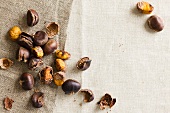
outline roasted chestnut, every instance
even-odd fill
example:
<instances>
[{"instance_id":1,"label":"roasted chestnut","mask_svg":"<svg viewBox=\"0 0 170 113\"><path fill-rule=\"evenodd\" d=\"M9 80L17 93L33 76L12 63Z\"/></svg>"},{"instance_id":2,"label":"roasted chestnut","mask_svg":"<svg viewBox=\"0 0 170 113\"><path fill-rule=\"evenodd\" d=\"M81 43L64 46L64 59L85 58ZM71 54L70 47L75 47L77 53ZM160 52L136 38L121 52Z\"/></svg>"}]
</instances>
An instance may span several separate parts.
<instances>
[{"instance_id":1,"label":"roasted chestnut","mask_svg":"<svg viewBox=\"0 0 170 113\"><path fill-rule=\"evenodd\" d=\"M33 107L37 108L41 108L44 104L44 93L40 92L35 92L32 96L31 100L32 102Z\"/></svg>"},{"instance_id":2,"label":"roasted chestnut","mask_svg":"<svg viewBox=\"0 0 170 113\"><path fill-rule=\"evenodd\" d=\"M23 73L20 78L20 81L19 82L23 89L26 90L31 90L33 88L34 84L34 77L29 73Z\"/></svg>"},{"instance_id":3,"label":"roasted chestnut","mask_svg":"<svg viewBox=\"0 0 170 113\"><path fill-rule=\"evenodd\" d=\"M32 52L34 56L38 58L42 58L44 54L43 51L43 50L40 46L36 46L32 48Z\"/></svg>"},{"instance_id":4,"label":"roasted chestnut","mask_svg":"<svg viewBox=\"0 0 170 113\"><path fill-rule=\"evenodd\" d=\"M65 72L66 68L66 64L65 63L62 59L56 59L56 67L57 71L61 71Z\"/></svg>"},{"instance_id":5,"label":"roasted chestnut","mask_svg":"<svg viewBox=\"0 0 170 113\"><path fill-rule=\"evenodd\" d=\"M60 71L61 72L57 72L53 74L54 82L57 86L62 86L62 85L64 82L66 78L66 76L64 72Z\"/></svg>"},{"instance_id":6,"label":"roasted chestnut","mask_svg":"<svg viewBox=\"0 0 170 113\"><path fill-rule=\"evenodd\" d=\"M77 63L76 66L79 70L83 71L89 68L91 63L91 59L90 61L89 57L85 57L81 58Z\"/></svg>"},{"instance_id":7,"label":"roasted chestnut","mask_svg":"<svg viewBox=\"0 0 170 113\"><path fill-rule=\"evenodd\" d=\"M26 49L22 47L21 46L18 50L17 55L17 60L20 61L27 62L30 57L30 52Z\"/></svg>"},{"instance_id":8,"label":"roasted chestnut","mask_svg":"<svg viewBox=\"0 0 170 113\"><path fill-rule=\"evenodd\" d=\"M27 24L28 26L32 26L36 25L39 21L39 17L37 12L35 10L31 9L27 11Z\"/></svg>"},{"instance_id":9,"label":"roasted chestnut","mask_svg":"<svg viewBox=\"0 0 170 113\"><path fill-rule=\"evenodd\" d=\"M24 32L22 32L17 40L17 43L21 46L29 50L31 50L33 46L33 42L32 38L34 38L32 36Z\"/></svg>"},{"instance_id":10,"label":"roasted chestnut","mask_svg":"<svg viewBox=\"0 0 170 113\"><path fill-rule=\"evenodd\" d=\"M34 36L33 40L35 45L39 46L43 46L46 42L47 44L48 39L48 35L43 31L37 31Z\"/></svg>"},{"instance_id":11,"label":"roasted chestnut","mask_svg":"<svg viewBox=\"0 0 170 113\"><path fill-rule=\"evenodd\" d=\"M81 87L81 85L78 81L70 79L66 80L62 85L62 89L65 93L66 94L73 94L79 91Z\"/></svg>"},{"instance_id":12,"label":"roasted chestnut","mask_svg":"<svg viewBox=\"0 0 170 113\"><path fill-rule=\"evenodd\" d=\"M56 50L58 45L57 42L53 39L49 39L47 43L44 45L43 50L46 55L48 55L52 53Z\"/></svg>"},{"instance_id":13,"label":"roasted chestnut","mask_svg":"<svg viewBox=\"0 0 170 113\"><path fill-rule=\"evenodd\" d=\"M84 102L90 102L94 100L94 96L93 92L89 89L82 89L81 92L85 94Z\"/></svg>"},{"instance_id":14,"label":"roasted chestnut","mask_svg":"<svg viewBox=\"0 0 170 113\"><path fill-rule=\"evenodd\" d=\"M53 76L53 68L49 66L48 66L46 67L40 71L38 75L39 75L41 81L46 84L50 84L52 82L53 78L52 74Z\"/></svg>"},{"instance_id":15,"label":"roasted chestnut","mask_svg":"<svg viewBox=\"0 0 170 113\"><path fill-rule=\"evenodd\" d=\"M34 70L42 65L43 65L43 60L40 58L34 58L34 57L30 59L28 65L29 69Z\"/></svg>"}]
</instances>

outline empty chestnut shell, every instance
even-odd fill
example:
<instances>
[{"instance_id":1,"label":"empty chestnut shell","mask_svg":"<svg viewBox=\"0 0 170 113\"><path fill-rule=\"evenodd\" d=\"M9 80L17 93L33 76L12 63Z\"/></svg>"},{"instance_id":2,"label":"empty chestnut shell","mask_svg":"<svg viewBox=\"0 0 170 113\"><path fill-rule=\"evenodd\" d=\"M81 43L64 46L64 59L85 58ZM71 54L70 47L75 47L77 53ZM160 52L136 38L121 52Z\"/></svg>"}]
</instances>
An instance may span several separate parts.
<instances>
[{"instance_id":1,"label":"empty chestnut shell","mask_svg":"<svg viewBox=\"0 0 170 113\"><path fill-rule=\"evenodd\" d=\"M89 57L85 57L81 58L77 63L76 66L79 70L83 71L89 68L91 63L91 59L90 61Z\"/></svg>"},{"instance_id":2,"label":"empty chestnut shell","mask_svg":"<svg viewBox=\"0 0 170 113\"><path fill-rule=\"evenodd\" d=\"M27 24L28 26L32 26L36 25L39 21L39 17L37 12L35 10L31 9L27 11Z\"/></svg>"},{"instance_id":3,"label":"empty chestnut shell","mask_svg":"<svg viewBox=\"0 0 170 113\"><path fill-rule=\"evenodd\" d=\"M59 28L58 24L54 23L56 22L53 22L49 23L46 27L46 31L47 33L49 38L53 38L54 36L58 34Z\"/></svg>"},{"instance_id":4,"label":"empty chestnut shell","mask_svg":"<svg viewBox=\"0 0 170 113\"><path fill-rule=\"evenodd\" d=\"M8 97L7 96L4 100L4 108L9 111L12 107L12 105L14 101Z\"/></svg>"},{"instance_id":5,"label":"empty chestnut shell","mask_svg":"<svg viewBox=\"0 0 170 113\"><path fill-rule=\"evenodd\" d=\"M44 104L44 93L40 92L35 92L32 96L31 100L32 102L33 107L37 108L41 108Z\"/></svg>"},{"instance_id":6,"label":"empty chestnut shell","mask_svg":"<svg viewBox=\"0 0 170 113\"><path fill-rule=\"evenodd\" d=\"M48 39L48 35L43 31L37 31L34 36L33 41L34 39L34 44L38 46L43 46L46 42L47 44Z\"/></svg>"},{"instance_id":7,"label":"empty chestnut shell","mask_svg":"<svg viewBox=\"0 0 170 113\"><path fill-rule=\"evenodd\" d=\"M46 67L40 71L38 75L39 75L41 81L46 84L50 84L52 82L53 78L52 74L53 76L53 68L49 66L48 66Z\"/></svg>"},{"instance_id":8,"label":"empty chestnut shell","mask_svg":"<svg viewBox=\"0 0 170 113\"><path fill-rule=\"evenodd\" d=\"M31 90L33 88L34 84L34 77L29 73L23 73L20 78L20 81L19 82L23 89L26 90Z\"/></svg>"},{"instance_id":9,"label":"empty chestnut shell","mask_svg":"<svg viewBox=\"0 0 170 113\"><path fill-rule=\"evenodd\" d=\"M3 69L7 69L13 65L13 61L7 58L1 58L0 61L0 68Z\"/></svg>"},{"instance_id":10,"label":"empty chestnut shell","mask_svg":"<svg viewBox=\"0 0 170 113\"><path fill-rule=\"evenodd\" d=\"M66 94L73 94L79 91L81 87L81 85L78 81L70 79L66 80L62 85L62 89L65 93Z\"/></svg>"},{"instance_id":11,"label":"empty chestnut shell","mask_svg":"<svg viewBox=\"0 0 170 113\"><path fill-rule=\"evenodd\" d=\"M40 58L31 58L29 61L28 65L29 69L34 70L42 65L43 65L43 60Z\"/></svg>"},{"instance_id":12,"label":"empty chestnut shell","mask_svg":"<svg viewBox=\"0 0 170 113\"><path fill-rule=\"evenodd\" d=\"M30 57L30 52L26 49L22 47L21 46L18 50L17 55L17 60L20 61L27 62Z\"/></svg>"},{"instance_id":13,"label":"empty chestnut shell","mask_svg":"<svg viewBox=\"0 0 170 113\"><path fill-rule=\"evenodd\" d=\"M51 54L52 53L56 50L58 45L56 41L53 39L49 39L47 43L45 45L43 49L44 53L47 55Z\"/></svg>"},{"instance_id":14,"label":"empty chestnut shell","mask_svg":"<svg viewBox=\"0 0 170 113\"><path fill-rule=\"evenodd\" d=\"M21 46L29 50L31 50L33 46L33 42L32 38L34 38L32 36L24 32L22 32L17 40L17 43Z\"/></svg>"},{"instance_id":15,"label":"empty chestnut shell","mask_svg":"<svg viewBox=\"0 0 170 113\"><path fill-rule=\"evenodd\" d=\"M89 89L82 89L81 92L85 94L84 102L90 102L94 100L94 96L93 92Z\"/></svg>"},{"instance_id":16,"label":"empty chestnut shell","mask_svg":"<svg viewBox=\"0 0 170 113\"><path fill-rule=\"evenodd\" d=\"M110 107L111 108L116 102L116 98L112 98L111 95L106 93L97 104L98 104L101 110L105 109L106 107Z\"/></svg>"}]
</instances>

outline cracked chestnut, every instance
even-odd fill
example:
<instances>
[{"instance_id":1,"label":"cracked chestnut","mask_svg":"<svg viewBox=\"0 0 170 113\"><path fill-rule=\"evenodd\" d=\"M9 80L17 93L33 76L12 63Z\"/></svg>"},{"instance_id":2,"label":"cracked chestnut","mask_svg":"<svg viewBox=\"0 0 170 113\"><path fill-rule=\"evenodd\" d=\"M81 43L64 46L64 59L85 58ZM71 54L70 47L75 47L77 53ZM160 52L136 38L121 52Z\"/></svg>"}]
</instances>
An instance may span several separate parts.
<instances>
[{"instance_id":1,"label":"cracked chestnut","mask_svg":"<svg viewBox=\"0 0 170 113\"><path fill-rule=\"evenodd\" d=\"M40 92L36 92L32 95L31 99L33 107L37 108L41 108L44 104L44 93Z\"/></svg>"},{"instance_id":2,"label":"cracked chestnut","mask_svg":"<svg viewBox=\"0 0 170 113\"><path fill-rule=\"evenodd\" d=\"M38 74L41 81L46 84L50 84L52 82L53 78L53 68L49 66L48 66L44 68L38 73L40 74Z\"/></svg>"},{"instance_id":3,"label":"cracked chestnut","mask_svg":"<svg viewBox=\"0 0 170 113\"><path fill-rule=\"evenodd\" d=\"M20 81L19 82L23 89L26 90L31 90L33 88L34 84L34 77L29 73L23 73L20 78Z\"/></svg>"},{"instance_id":4,"label":"cracked chestnut","mask_svg":"<svg viewBox=\"0 0 170 113\"><path fill-rule=\"evenodd\" d=\"M58 45L57 42L53 39L49 39L47 43L44 45L43 50L46 55L48 55L52 53L56 50Z\"/></svg>"},{"instance_id":5,"label":"cracked chestnut","mask_svg":"<svg viewBox=\"0 0 170 113\"><path fill-rule=\"evenodd\" d=\"M48 39L48 35L43 31L37 31L34 36L33 40L35 45L39 46L43 46L46 42L47 44Z\"/></svg>"},{"instance_id":6,"label":"cracked chestnut","mask_svg":"<svg viewBox=\"0 0 170 113\"><path fill-rule=\"evenodd\" d=\"M40 58L31 58L29 61L28 65L29 69L34 70L42 65L43 65L43 60Z\"/></svg>"},{"instance_id":7,"label":"cracked chestnut","mask_svg":"<svg viewBox=\"0 0 170 113\"><path fill-rule=\"evenodd\" d=\"M44 55L43 49L39 46L36 46L32 48L32 52L34 56L38 58L42 58Z\"/></svg>"},{"instance_id":8,"label":"cracked chestnut","mask_svg":"<svg viewBox=\"0 0 170 113\"><path fill-rule=\"evenodd\" d=\"M81 85L78 81L70 79L66 80L62 85L62 89L65 93L66 94L72 94L76 93L80 90L81 86Z\"/></svg>"},{"instance_id":9,"label":"cracked chestnut","mask_svg":"<svg viewBox=\"0 0 170 113\"><path fill-rule=\"evenodd\" d=\"M27 24L28 26L32 26L36 25L39 21L39 16L37 12L35 10L31 9L27 11Z\"/></svg>"},{"instance_id":10,"label":"cracked chestnut","mask_svg":"<svg viewBox=\"0 0 170 113\"><path fill-rule=\"evenodd\" d=\"M21 46L29 50L31 50L33 46L33 42L32 38L34 38L32 36L24 32L22 32L17 40L17 43Z\"/></svg>"},{"instance_id":11,"label":"cracked chestnut","mask_svg":"<svg viewBox=\"0 0 170 113\"><path fill-rule=\"evenodd\" d=\"M90 61L89 57L85 57L81 58L77 63L76 66L79 70L83 71L89 68L91 63L91 59Z\"/></svg>"},{"instance_id":12,"label":"cracked chestnut","mask_svg":"<svg viewBox=\"0 0 170 113\"><path fill-rule=\"evenodd\" d=\"M29 50L26 49L22 47L20 47L17 52L17 60L20 61L27 62L28 61L30 57L30 53Z\"/></svg>"}]
</instances>

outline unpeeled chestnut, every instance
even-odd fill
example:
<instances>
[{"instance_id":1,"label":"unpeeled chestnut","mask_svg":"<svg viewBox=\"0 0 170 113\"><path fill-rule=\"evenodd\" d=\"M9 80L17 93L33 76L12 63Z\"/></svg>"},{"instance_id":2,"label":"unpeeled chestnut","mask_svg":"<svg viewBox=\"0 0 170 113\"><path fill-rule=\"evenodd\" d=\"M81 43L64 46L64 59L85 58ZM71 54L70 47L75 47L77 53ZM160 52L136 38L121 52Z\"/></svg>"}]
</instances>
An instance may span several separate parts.
<instances>
[{"instance_id":1,"label":"unpeeled chestnut","mask_svg":"<svg viewBox=\"0 0 170 113\"><path fill-rule=\"evenodd\" d=\"M47 55L48 55L52 53L56 50L58 45L56 41L53 39L49 39L47 43L44 45L43 50L46 56Z\"/></svg>"},{"instance_id":2,"label":"unpeeled chestnut","mask_svg":"<svg viewBox=\"0 0 170 113\"><path fill-rule=\"evenodd\" d=\"M66 94L72 94L76 93L80 90L81 86L81 85L78 81L70 79L66 80L62 85L62 89L65 93Z\"/></svg>"},{"instance_id":3,"label":"unpeeled chestnut","mask_svg":"<svg viewBox=\"0 0 170 113\"><path fill-rule=\"evenodd\" d=\"M20 78L20 81L19 82L23 89L26 90L31 90L33 88L34 84L34 77L29 73L23 73Z\"/></svg>"}]
</instances>

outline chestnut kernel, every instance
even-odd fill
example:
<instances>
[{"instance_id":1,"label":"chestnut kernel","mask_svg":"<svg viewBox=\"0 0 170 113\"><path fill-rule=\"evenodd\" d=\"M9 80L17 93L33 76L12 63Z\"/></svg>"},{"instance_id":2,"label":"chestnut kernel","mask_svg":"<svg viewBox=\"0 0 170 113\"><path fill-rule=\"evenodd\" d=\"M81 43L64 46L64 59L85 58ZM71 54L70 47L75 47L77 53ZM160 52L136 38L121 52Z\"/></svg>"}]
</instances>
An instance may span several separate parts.
<instances>
[{"instance_id":1,"label":"chestnut kernel","mask_svg":"<svg viewBox=\"0 0 170 113\"><path fill-rule=\"evenodd\" d=\"M65 51L61 50L56 50L55 54L56 52L56 57L60 59L65 60L69 59L71 56L71 54Z\"/></svg>"},{"instance_id":2,"label":"chestnut kernel","mask_svg":"<svg viewBox=\"0 0 170 113\"><path fill-rule=\"evenodd\" d=\"M79 70L83 71L89 68L91 63L91 59L90 61L89 57L85 57L81 58L77 63L76 66Z\"/></svg>"},{"instance_id":3,"label":"chestnut kernel","mask_svg":"<svg viewBox=\"0 0 170 113\"><path fill-rule=\"evenodd\" d=\"M40 92L36 92L32 95L31 99L33 107L37 108L41 108L44 104L44 93Z\"/></svg>"},{"instance_id":4,"label":"chestnut kernel","mask_svg":"<svg viewBox=\"0 0 170 113\"><path fill-rule=\"evenodd\" d=\"M72 94L76 93L80 90L81 86L81 85L78 81L70 79L66 80L62 85L62 89L65 93L66 94Z\"/></svg>"},{"instance_id":5,"label":"chestnut kernel","mask_svg":"<svg viewBox=\"0 0 170 113\"><path fill-rule=\"evenodd\" d=\"M163 22L162 18L159 17L155 15L152 16L147 20L148 24L149 27L154 30L158 32L163 30L164 26L164 22Z\"/></svg>"},{"instance_id":6,"label":"chestnut kernel","mask_svg":"<svg viewBox=\"0 0 170 113\"><path fill-rule=\"evenodd\" d=\"M31 50L33 46L33 43L32 36L24 32L22 32L17 40L17 43L21 46L29 50Z\"/></svg>"},{"instance_id":7,"label":"chestnut kernel","mask_svg":"<svg viewBox=\"0 0 170 113\"><path fill-rule=\"evenodd\" d=\"M34 46L36 47L32 48L32 52L34 56L38 58L42 58L44 54L43 51L43 49L39 46Z\"/></svg>"},{"instance_id":8,"label":"chestnut kernel","mask_svg":"<svg viewBox=\"0 0 170 113\"><path fill-rule=\"evenodd\" d=\"M150 4L147 2L141 1L143 2L138 2L136 6L137 6L137 8L141 13L146 14L150 14L154 9L154 7Z\"/></svg>"},{"instance_id":9,"label":"chestnut kernel","mask_svg":"<svg viewBox=\"0 0 170 113\"><path fill-rule=\"evenodd\" d=\"M94 100L94 96L93 92L89 89L82 89L81 92L85 94L84 102L90 102Z\"/></svg>"},{"instance_id":10,"label":"chestnut kernel","mask_svg":"<svg viewBox=\"0 0 170 113\"><path fill-rule=\"evenodd\" d=\"M53 39L49 39L47 43L44 45L43 50L46 55L48 55L52 53L56 50L58 45L57 42Z\"/></svg>"},{"instance_id":11,"label":"chestnut kernel","mask_svg":"<svg viewBox=\"0 0 170 113\"><path fill-rule=\"evenodd\" d=\"M13 61L7 58L1 58L0 61L0 67L1 69L5 69L5 70L12 66L13 65Z\"/></svg>"},{"instance_id":12,"label":"chestnut kernel","mask_svg":"<svg viewBox=\"0 0 170 113\"><path fill-rule=\"evenodd\" d=\"M39 17L37 12L35 10L31 9L27 11L27 24L28 26L32 26L36 25L39 21Z\"/></svg>"},{"instance_id":13,"label":"chestnut kernel","mask_svg":"<svg viewBox=\"0 0 170 113\"><path fill-rule=\"evenodd\" d=\"M4 102L4 108L9 111L12 107L12 105L14 101L8 97L5 98L3 104Z\"/></svg>"},{"instance_id":14,"label":"chestnut kernel","mask_svg":"<svg viewBox=\"0 0 170 113\"><path fill-rule=\"evenodd\" d=\"M43 60L40 58L31 58L29 61L28 65L29 69L34 70L42 65L43 65Z\"/></svg>"},{"instance_id":15,"label":"chestnut kernel","mask_svg":"<svg viewBox=\"0 0 170 113\"><path fill-rule=\"evenodd\" d=\"M65 72L66 68L66 64L65 63L62 59L56 59L56 67L57 71L61 71Z\"/></svg>"},{"instance_id":16,"label":"chestnut kernel","mask_svg":"<svg viewBox=\"0 0 170 113\"><path fill-rule=\"evenodd\" d=\"M54 36L58 34L59 28L58 24L54 23L56 22L53 22L49 23L46 27L46 31L47 33L49 38L53 38Z\"/></svg>"},{"instance_id":17,"label":"chestnut kernel","mask_svg":"<svg viewBox=\"0 0 170 113\"><path fill-rule=\"evenodd\" d=\"M29 73L23 73L20 78L20 81L19 82L23 89L26 90L31 90L33 88L34 84L34 77Z\"/></svg>"},{"instance_id":18,"label":"chestnut kernel","mask_svg":"<svg viewBox=\"0 0 170 113\"><path fill-rule=\"evenodd\" d=\"M29 50L26 49L22 47L21 46L18 50L17 55L17 60L20 61L27 62L30 57L30 53Z\"/></svg>"},{"instance_id":19,"label":"chestnut kernel","mask_svg":"<svg viewBox=\"0 0 170 113\"><path fill-rule=\"evenodd\" d=\"M39 74L38 74L41 81L46 84L50 84L52 82L53 78L52 74L53 76L53 68L49 66L48 66L46 67L39 72Z\"/></svg>"},{"instance_id":20,"label":"chestnut kernel","mask_svg":"<svg viewBox=\"0 0 170 113\"><path fill-rule=\"evenodd\" d=\"M98 104L101 110L105 109L106 107L110 107L111 108L116 102L116 98L112 98L111 95L106 93L97 104Z\"/></svg>"},{"instance_id":21,"label":"chestnut kernel","mask_svg":"<svg viewBox=\"0 0 170 113\"><path fill-rule=\"evenodd\" d=\"M38 46L43 46L46 42L47 44L48 39L48 35L43 31L37 31L34 36L33 41L34 39L34 44Z\"/></svg>"},{"instance_id":22,"label":"chestnut kernel","mask_svg":"<svg viewBox=\"0 0 170 113\"><path fill-rule=\"evenodd\" d=\"M66 76L64 72L60 71L61 72L57 72L53 74L54 82L57 86L62 86L63 82L64 83Z\"/></svg>"}]
</instances>

